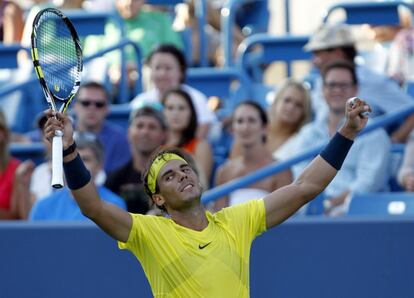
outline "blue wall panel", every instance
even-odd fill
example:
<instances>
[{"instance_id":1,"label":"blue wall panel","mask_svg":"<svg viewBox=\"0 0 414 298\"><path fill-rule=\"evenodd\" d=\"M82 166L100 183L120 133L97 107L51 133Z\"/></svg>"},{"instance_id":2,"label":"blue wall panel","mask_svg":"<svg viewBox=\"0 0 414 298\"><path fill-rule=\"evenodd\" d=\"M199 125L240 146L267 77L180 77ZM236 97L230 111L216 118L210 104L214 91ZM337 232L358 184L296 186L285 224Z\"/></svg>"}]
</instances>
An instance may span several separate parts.
<instances>
[{"instance_id":1,"label":"blue wall panel","mask_svg":"<svg viewBox=\"0 0 414 298\"><path fill-rule=\"evenodd\" d=\"M311 297L377 297L414 297L414 285L411 280L414 275L414 219L397 217L385 219L362 219L358 218L330 219L293 219L261 236L255 242L252 249L251 264L251 297L281 297L286 298ZM133 255L126 251L117 250L117 243L91 224L70 224L20 223L2 222L0 226L0 297L11 298L40 297L44 298L53 297L151 297L151 292L140 265Z\"/></svg>"}]
</instances>

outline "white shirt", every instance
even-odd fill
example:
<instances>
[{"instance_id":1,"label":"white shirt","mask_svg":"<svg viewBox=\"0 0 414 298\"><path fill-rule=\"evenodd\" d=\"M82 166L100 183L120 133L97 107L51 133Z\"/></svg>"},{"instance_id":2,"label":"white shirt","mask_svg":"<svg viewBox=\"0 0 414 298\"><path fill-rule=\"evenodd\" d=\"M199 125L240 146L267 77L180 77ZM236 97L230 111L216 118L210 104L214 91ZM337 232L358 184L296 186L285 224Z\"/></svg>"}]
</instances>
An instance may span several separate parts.
<instances>
[{"instance_id":1,"label":"white shirt","mask_svg":"<svg viewBox=\"0 0 414 298\"><path fill-rule=\"evenodd\" d=\"M295 151L297 147L296 142L297 144L298 134L296 133L293 135L288 139L278 148L272 153L273 159L281 161L286 160L294 156L295 155Z\"/></svg>"},{"instance_id":2,"label":"white shirt","mask_svg":"<svg viewBox=\"0 0 414 298\"><path fill-rule=\"evenodd\" d=\"M48 162L44 162L35 167L31 178L30 187L30 192L35 195L36 200L40 200L50 195L55 189L51 187L51 166ZM97 186L103 185L106 179L106 174L102 169L96 176L94 181Z\"/></svg>"},{"instance_id":3,"label":"white shirt","mask_svg":"<svg viewBox=\"0 0 414 298\"><path fill-rule=\"evenodd\" d=\"M41 164L36 167L35 168L32 175L30 185L30 190L35 196L37 201L44 198L52 193L51 180L51 170L49 162L46 162Z\"/></svg>"}]
</instances>

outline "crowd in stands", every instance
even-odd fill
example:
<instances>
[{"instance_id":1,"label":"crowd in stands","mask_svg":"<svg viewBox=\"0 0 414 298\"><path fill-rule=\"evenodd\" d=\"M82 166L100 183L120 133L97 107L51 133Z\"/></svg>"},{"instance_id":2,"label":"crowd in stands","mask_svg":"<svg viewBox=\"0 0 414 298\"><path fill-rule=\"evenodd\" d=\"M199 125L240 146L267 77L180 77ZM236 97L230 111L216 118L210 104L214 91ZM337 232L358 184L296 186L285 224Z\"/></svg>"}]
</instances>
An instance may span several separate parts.
<instances>
[{"instance_id":1,"label":"crowd in stands","mask_svg":"<svg viewBox=\"0 0 414 298\"><path fill-rule=\"evenodd\" d=\"M201 91L186 83L188 68L199 65L199 36L194 1L189 1L185 10L177 12L175 19L168 11L145 4L145 0L113 0L113 11L125 26L121 30L114 18L106 24L104 35L87 37L82 41L85 56L118 43L124 35L138 44L143 54L145 90L130 97L128 127L123 127L107 119L120 85L121 75L119 53L111 53L98 60L105 62L95 69L96 64L87 66L88 74L97 72L84 80L70 109L76 129L76 141L80 155L91 173L102 198L130 212L145 214L162 214L146 196L141 176L146 164L158 148L179 147L193 155L205 190L223 184L272 164L287 160L328 141L344 121L345 103L348 98L357 96L368 102L372 110L370 119L413 106L414 100L406 91L406 86L413 80L414 62L414 28L398 28L389 44L389 50L383 58L388 66L379 72L366 63L358 63L359 54L351 26L344 24L322 24L311 36L303 50L311 53L313 71L303 79L288 78L275 89L271 102L266 106L249 98L241 98L231 114L219 118L209 105L209 99ZM1 105L0 116L0 219L59 220L85 220L67 188L56 190L50 186L51 168L51 147L42 135L46 119L41 113L35 118L36 129L14 137L4 114L8 107ZM324 192L324 215L337 216L346 214L353 192L390 192L389 181L395 176L402 191L414 192L414 113L392 126L375 130L357 139L337 176ZM34 5L26 13L13 1L0 0L0 36L2 44L19 43L28 46L28 34L34 14L44 7L55 6L54 1L33 1ZM308 161L303 161L274 175L232 192L216 201L209 208L214 211L255 198L260 198L274 190L292 182L307 167ZM212 69L222 64L222 54L218 40L220 32L220 11L207 1L208 43L208 57ZM29 160L19 160L10 154L9 146L12 141L29 143L44 142L45 162L37 165ZM211 134L212 128L230 123L228 131L222 131L223 136L231 139L226 160L217 164ZM137 77L137 66L133 50L126 48L128 88L132 89ZM405 150L395 172L391 153L393 144L404 144ZM186 52L182 32L175 29L178 23L179 30L191 30L191 55ZM245 37L240 27L234 24L234 50L242 43ZM83 8L83 1L63 1L63 9Z\"/></svg>"}]
</instances>

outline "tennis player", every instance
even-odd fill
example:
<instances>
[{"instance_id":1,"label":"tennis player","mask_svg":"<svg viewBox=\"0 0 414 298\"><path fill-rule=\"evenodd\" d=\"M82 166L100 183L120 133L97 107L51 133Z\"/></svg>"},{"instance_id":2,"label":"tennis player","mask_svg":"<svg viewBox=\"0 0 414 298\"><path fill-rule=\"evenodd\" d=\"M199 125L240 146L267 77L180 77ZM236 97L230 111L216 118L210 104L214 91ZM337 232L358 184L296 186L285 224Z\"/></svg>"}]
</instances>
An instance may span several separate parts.
<instances>
[{"instance_id":1,"label":"tennis player","mask_svg":"<svg viewBox=\"0 0 414 298\"><path fill-rule=\"evenodd\" d=\"M155 297L249 297L249 257L252 242L256 236L281 223L321 192L330 182L340 168L357 134L366 124L368 119L361 114L366 111L370 111L370 107L363 101L358 99L354 104L346 104L346 121L324 149L292 184L278 189L261 199L226 208L214 214L206 211L200 201L202 189L191 159L181 151L176 149L161 151L155 155L144 175L144 181L147 192L157 206L166 212L168 216L158 216L131 214L101 200L87 170L79 157L73 138L73 127L67 115L56 113L57 119L53 117L54 112L47 111L48 120L45 127L45 135L51 140L56 129L64 131L63 143L64 153L64 169L68 185L84 215L92 220L107 233L118 241L120 249L129 249L140 261L150 284Z\"/></svg>"}]
</instances>

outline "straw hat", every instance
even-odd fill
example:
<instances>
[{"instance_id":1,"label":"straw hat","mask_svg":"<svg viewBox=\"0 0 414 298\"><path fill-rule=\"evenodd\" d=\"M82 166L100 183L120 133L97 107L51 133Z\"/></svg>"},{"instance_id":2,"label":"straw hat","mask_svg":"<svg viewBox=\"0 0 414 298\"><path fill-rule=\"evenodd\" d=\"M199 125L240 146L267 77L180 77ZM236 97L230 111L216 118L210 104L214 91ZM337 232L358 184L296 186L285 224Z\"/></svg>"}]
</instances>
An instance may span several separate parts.
<instances>
[{"instance_id":1,"label":"straw hat","mask_svg":"<svg viewBox=\"0 0 414 298\"><path fill-rule=\"evenodd\" d=\"M354 45L356 41L353 35L349 26L345 24L325 24L324 26L320 27L316 33L311 37L308 43L304 46L304 50L308 52L329 49L333 48L346 46L350 46Z\"/></svg>"}]
</instances>

